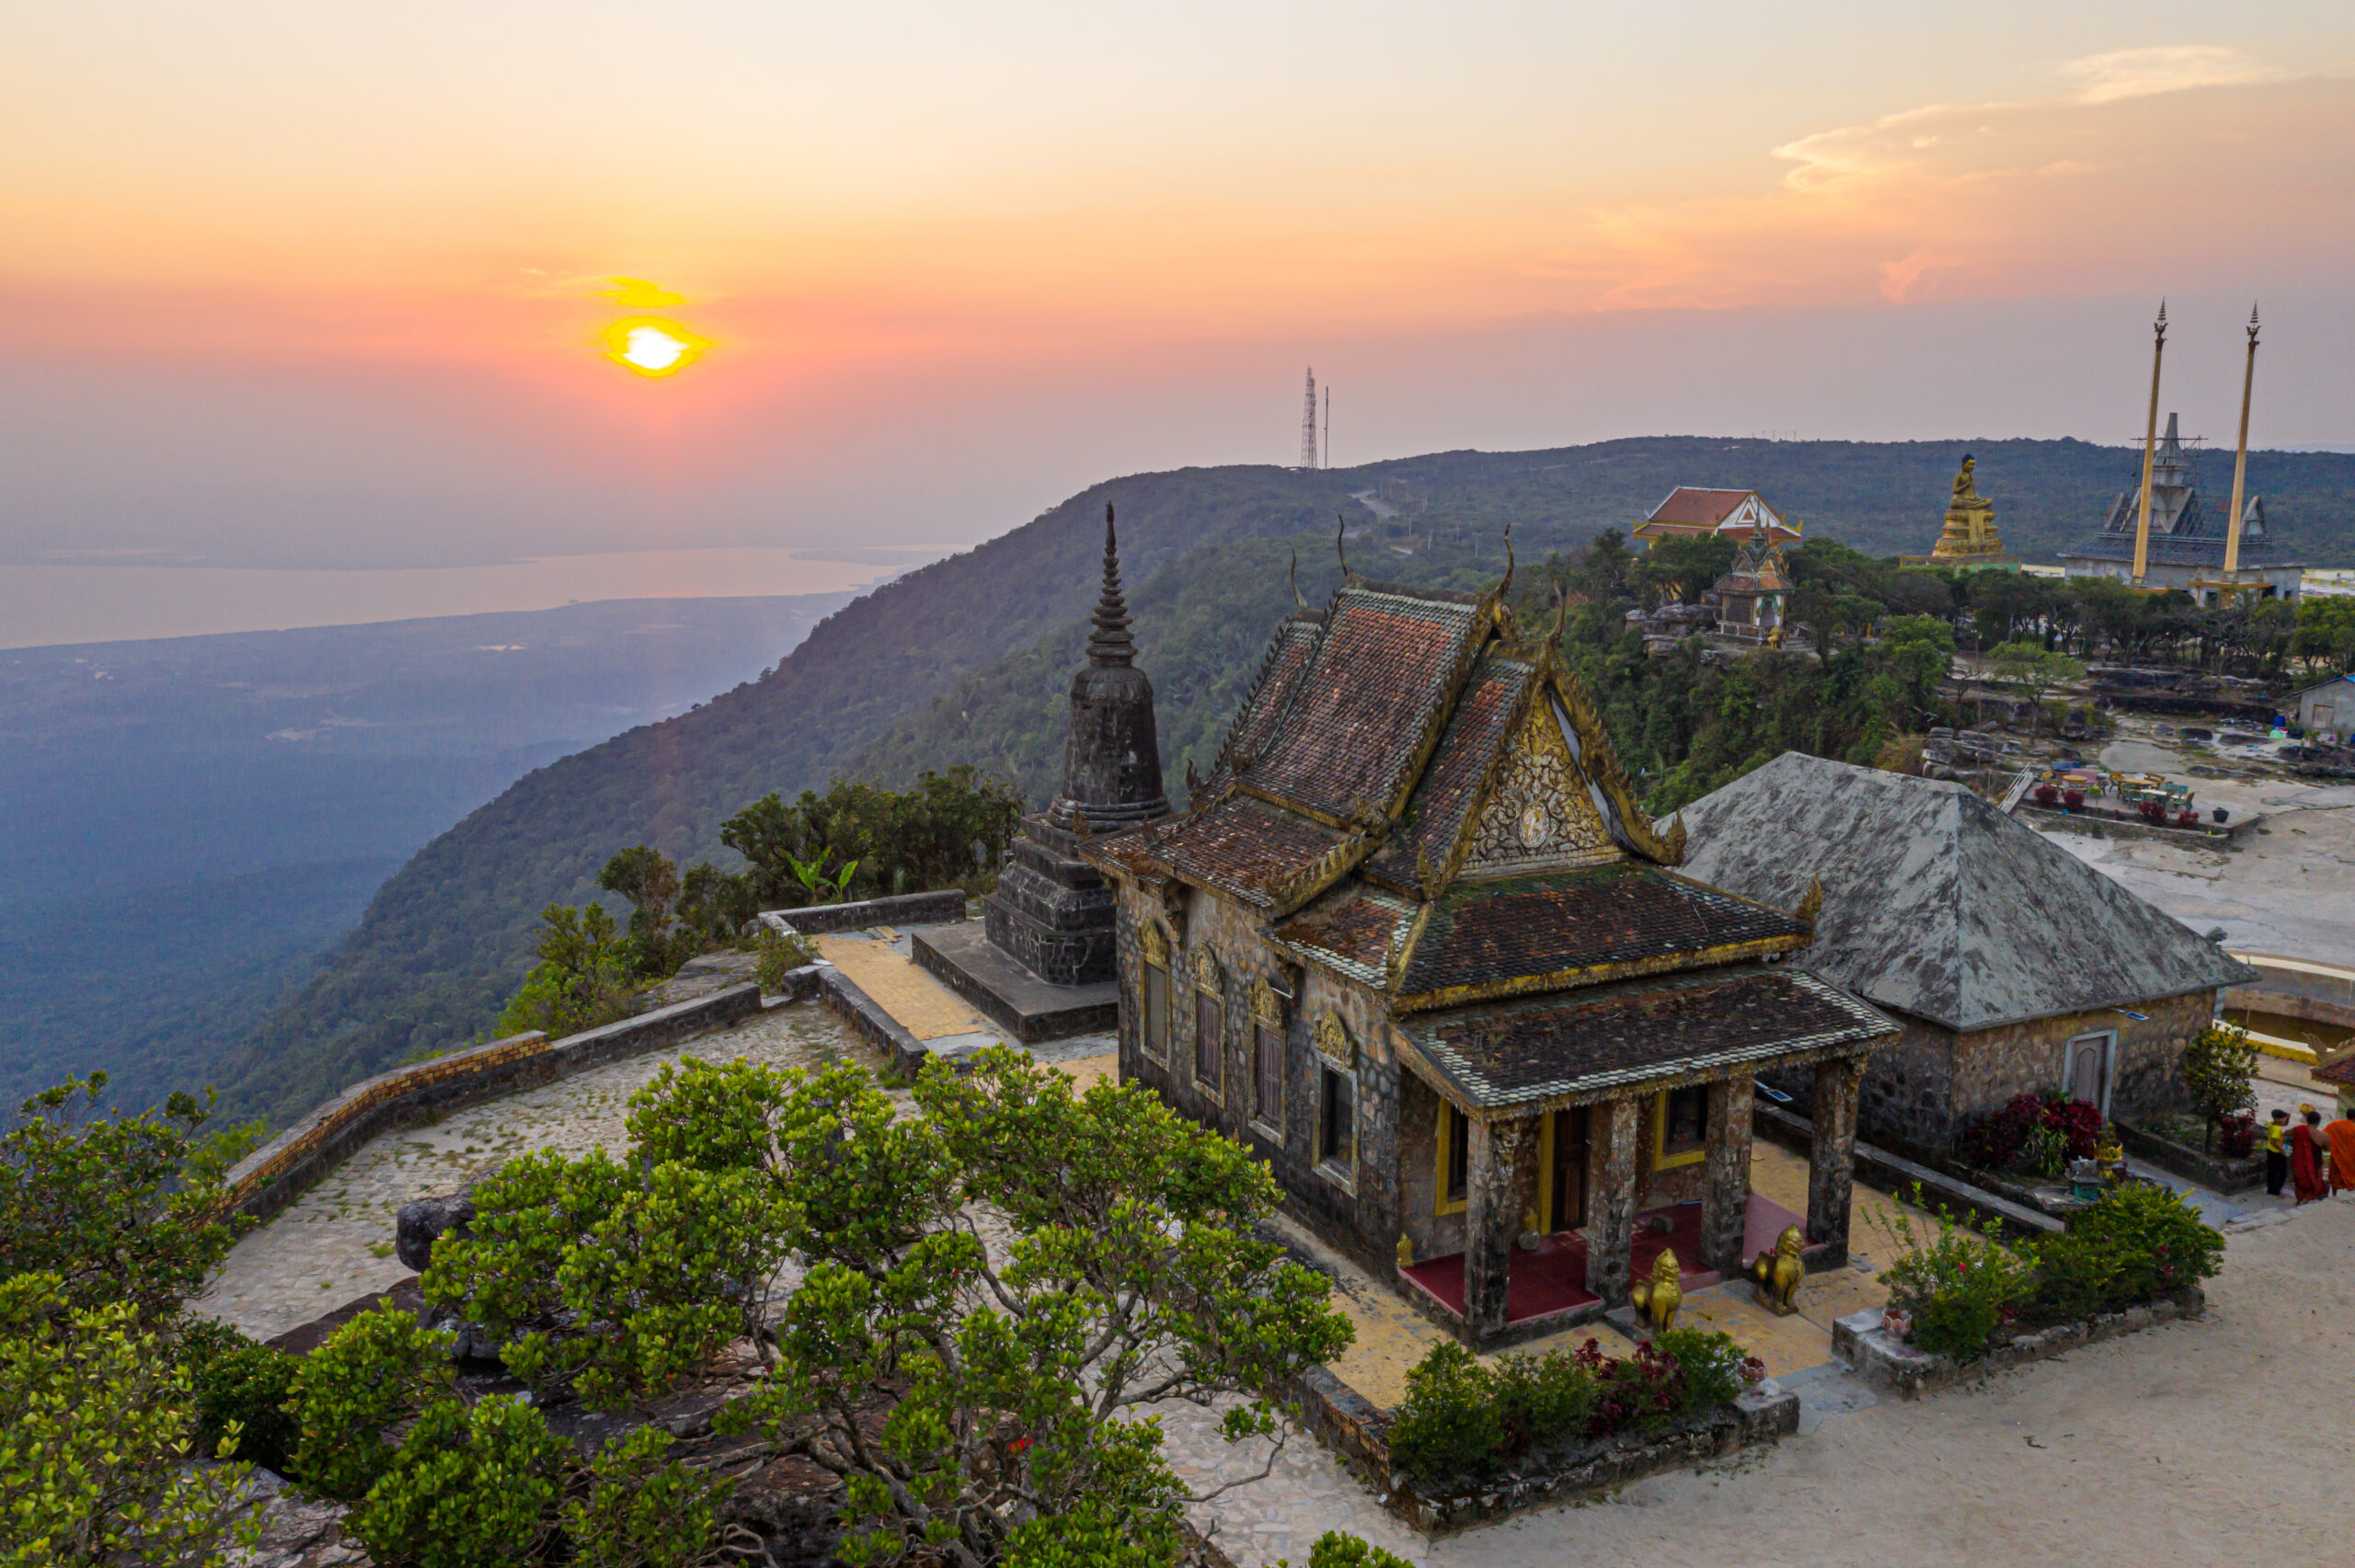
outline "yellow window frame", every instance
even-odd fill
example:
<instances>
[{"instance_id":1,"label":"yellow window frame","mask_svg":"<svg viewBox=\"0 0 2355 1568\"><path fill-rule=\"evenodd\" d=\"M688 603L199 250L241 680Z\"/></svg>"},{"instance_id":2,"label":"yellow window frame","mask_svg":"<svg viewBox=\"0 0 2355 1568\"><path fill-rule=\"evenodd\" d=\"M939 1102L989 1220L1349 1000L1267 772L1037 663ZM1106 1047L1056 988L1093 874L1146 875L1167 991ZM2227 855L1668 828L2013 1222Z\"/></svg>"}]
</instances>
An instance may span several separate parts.
<instances>
[{"instance_id":1,"label":"yellow window frame","mask_svg":"<svg viewBox=\"0 0 2355 1568\"><path fill-rule=\"evenodd\" d=\"M1706 1109L1705 1097L1703 1146L1685 1152L1669 1153L1666 1142L1666 1110L1670 1092L1662 1091L1654 1095L1652 1119L1653 1172L1659 1172L1702 1162L1706 1158ZM1706 1094L1706 1087L1702 1085L1702 1092Z\"/></svg>"},{"instance_id":2,"label":"yellow window frame","mask_svg":"<svg viewBox=\"0 0 2355 1568\"><path fill-rule=\"evenodd\" d=\"M1450 1200L1446 1191L1453 1151L1453 1126L1458 1108L1442 1098L1439 1110L1434 1173L1435 1214L1444 1216L1465 1213L1468 1207L1468 1160L1467 1164L1467 1191L1465 1199ZM1556 1112L1542 1113L1540 1117L1539 1168L1541 1178L1537 1185L1535 1209L1524 1209L1523 1226L1546 1235L1552 1231L1553 1165ZM1466 1118L1466 1133L1468 1138L1470 1121Z\"/></svg>"}]
</instances>

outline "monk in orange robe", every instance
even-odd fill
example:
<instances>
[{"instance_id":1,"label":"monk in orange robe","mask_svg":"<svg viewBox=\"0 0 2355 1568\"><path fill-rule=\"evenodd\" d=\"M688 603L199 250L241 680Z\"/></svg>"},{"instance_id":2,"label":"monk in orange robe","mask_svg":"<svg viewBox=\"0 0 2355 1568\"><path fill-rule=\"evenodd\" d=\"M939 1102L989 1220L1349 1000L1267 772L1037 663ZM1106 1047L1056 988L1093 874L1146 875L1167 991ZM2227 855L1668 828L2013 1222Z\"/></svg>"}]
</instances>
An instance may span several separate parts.
<instances>
[{"instance_id":1,"label":"monk in orange robe","mask_svg":"<svg viewBox=\"0 0 2355 1568\"><path fill-rule=\"evenodd\" d=\"M2326 1147L2323 1137L2319 1111L2307 1109L2303 1121L2292 1128L2290 1139L2292 1176L2296 1203L2300 1205L2326 1197L2329 1192L2323 1173L2323 1151Z\"/></svg>"},{"instance_id":2,"label":"monk in orange robe","mask_svg":"<svg viewBox=\"0 0 2355 1568\"><path fill-rule=\"evenodd\" d=\"M2330 1152L2330 1182L2333 1192L2355 1191L2355 1115L2345 1114L2342 1106L2342 1115L2322 1129Z\"/></svg>"}]
</instances>

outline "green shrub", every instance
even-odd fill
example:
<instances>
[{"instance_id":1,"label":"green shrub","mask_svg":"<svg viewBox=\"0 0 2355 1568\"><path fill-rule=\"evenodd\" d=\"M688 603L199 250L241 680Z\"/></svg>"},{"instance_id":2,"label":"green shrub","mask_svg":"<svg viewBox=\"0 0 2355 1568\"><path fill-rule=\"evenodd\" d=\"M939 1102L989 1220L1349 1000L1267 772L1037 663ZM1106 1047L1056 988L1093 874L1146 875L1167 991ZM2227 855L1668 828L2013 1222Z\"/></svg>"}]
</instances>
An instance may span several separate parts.
<instances>
[{"instance_id":1,"label":"green shrub","mask_svg":"<svg viewBox=\"0 0 2355 1568\"><path fill-rule=\"evenodd\" d=\"M813 940L802 934L785 935L763 925L755 935L755 950L758 956L756 977L764 992L775 994L784 990L787 974L792 970L818 961L819 952Z\"/></svg>"},{"instance_id":2,"label":"green shrub","mask_svg":"<svg viewBox=\"0 0 2355 1568\"><path fill-rule=\"evenodd\" d=\"M1313 1545L1309 1560L1309 1568L1414 1568L1410 1562L1366 1542L1360 1538L1336 1531L1328 1531ZM1289 1568L1287 1560L1279 1568Z\"/></svg>"},{"instance_id":3,"label":"green shrub","mask_svg":"<svg viewBox=\"0 0 2355 1568\"><path fill-rule=\"evenodd\" d=\"M507 1568L539 1557L550 1538L569 1446L549 1432L541 1411L517 1398L493 1396L468 1408L454 1400L442 1400L423 1409L362 1502L345 1518L344 1528L363 1544L380 1568Z\"/></svg>"},{"instance_id":4,"label":"green shrub","mask_svg":"<svg viewBox=\"0 0 2355 1568\"><path fill-rule=\"evenodd\" d=\"M602 906L592 903L579 910L552 903L542 911L542 930L534 950L539 960L493 1026L494 1038L541 1030L553 1040L628 1017L640 959L634 943L617 933L612 917Z\"/></svg>"},{"instance_id":5,"label":"green shrub","mask_svg":"<svg viewBox=\"0 0 2355 1568\"><path fill-rule=\"evenodd\" d=\"M302 1358L258 1343L235 1329L210 1320L194 1320L183 1325L179 1334L179 1359L189 1377L198 1420L197 1438L209 1451L235 1433L236 1457L284 1474L290 1471L290 1457L300 1435L299 1421L287 1408Z\"/></svg>"},{"instance_id":6,"label":"green shrub","mask_svg":"<svg viewBox=\"0 0 2355 1568\"><path fill-rule=\"evenodd\" d=\"M1452 1340L1437 1343L1407 1374L1407 1394L1389 1434L1393 1463L1427 1482L1484 1469L1493 1461L1505 1437L1497 1401L1496 1375L1461 1345Z\"/></svg>"},{"instance_id":7,"label":"green shrub","mask_svg":"<svg viewBox=\"0 0 2355 1568\"><path fill-rule=\"evenodd\" d=\"M2220 1265L2224 1242L2180 1196L2162 1187L2134 1184L2108 1189L2092 1207L2073 1218L2068 1231L2041 1244L2036 1307L2040 1315L2058 1320L2074 1319L2147 1302L2213 1276Z\"/></svg>"},{"instance_id":8,"label":"green shrub","mask_svg":"<svg viewBox=\"0 0 2355 1568\"><path fill-rule=\"evenodd\" d=\"M361 1498L391 1466L396 1456L387 1435L431 1405L447 1401L455 1382L449 1357L454 1335L425 1330L412 1313L382 1307L354 1317L304 1359L294 1379L294 1401L300 1412L299 1436L291 1462L307 1485L344 1501Z\"/></svg>"},{"instance_id":9,"label":"green shrub","mask_svg":"<svg viewBox=\"0 0 2355 1568\"><path fill-rule=\"evenodd\" d=\"M1513 1452L1550 1443L1568 1436L1584 1436L1595 1409L1596 1392L1593 1376L1568 1356L1558 1352L1542 1357L1517 1356L1501 1358L1493 1371L1495 1408L1503 1434L1503 1447Z\"/></svg>"},{"instance_id":10,"label":"green shrub","mask_svg":"<svg viewBox=\"0 0 2355 1568\"><path fill-rule=\"evenodd\" d=\"M2008 1248L2000 1242L2000 1221L1991 1227L1988 1236L1973 1235L1943 1206L1926 1230L1918 1232L1907 1210L1877 1206L1867 1216L1868 1224L1885 1237L1897 1260L1878 1276L1889 1289L1890 1305L1912 1315L1910 1343L1925 1351L1967 1360L1983 1354L1994 1332L2013 1318L2036 1292L2037 1251L2024 1242ZM1917 1207L1928 1208L1918 1183L1910 1196Z\"/></svg>"},{"instance_id":11,"label":"green shrub","mask_svg":"<svg viewBox=\"0 0 2355 1568\"><path fill-rule=\"evenodd\" d=\"M1681 1374L1681 1385L1676 1399L1676 1415L1687 1414L1729 1402L1763 1377L1763 1364L1752 1356L1728 1333L1684 1326L1656 1334L1650 1345L1674 1359Z\"/></svg>"},{"instance_id":12,"label":"green shrub","mask_svg":"<svg viewBox=\"0 0 2355 1568\"><path fill-rule=\"evenodd\" d=\"M565 1505L563 1530L576 1560L601 1568L698 1568L720 1561L722 1528L718 1508L733 1491L730 1480L711 1478L678 1461L665 1459L672 1437L660 1427L645 1426L606 1444L590 1465L587 1494Z\"/></svg>"},{"instance_id":13,"label":"green shrub","mask_svg":"<svg viewBox=\"0 0 2355 1568\"><path fill-rule=\"evenodd\" d=\"M217 1185L224 1182L229 1170L270 1139L271 1129L270 1119L265 1116L227 1127L193 1143L184 1167L185 1179L202 1185Z\"/></svg>"},{"instance_id":14,"label":"green shrub","mask_svg":"<svg viewBox=\"0 0 2355 1568\"><path fill-rule=\"evenodd\" d=\"M22 1273L0 1281L0 1562L29 1568L71 1564L210 1564L226 1541L250 1546L259 1528L238 1494L249 1465L194 1465L196 1420L185 1369L176 1364L158 1334L140 1327L135 1308L126 1302L76 1311L69 1309L60 1275Z\"/></svg>"}]
</instances>

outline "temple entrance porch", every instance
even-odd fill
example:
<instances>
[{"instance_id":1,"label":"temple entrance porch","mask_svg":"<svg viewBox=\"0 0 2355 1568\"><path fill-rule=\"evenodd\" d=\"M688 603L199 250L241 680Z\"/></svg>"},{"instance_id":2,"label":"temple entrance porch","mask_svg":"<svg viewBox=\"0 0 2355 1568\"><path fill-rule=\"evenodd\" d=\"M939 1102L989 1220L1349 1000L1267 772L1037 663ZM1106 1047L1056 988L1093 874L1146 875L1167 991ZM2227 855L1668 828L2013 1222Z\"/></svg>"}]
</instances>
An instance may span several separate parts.
<instances>
[{"instance_id":1,"label":"temple entrance porch","mask_svg":"<svg viewBox=\"0 0 2355 1568\"><path fill-rule=\"evenodd\" d=\"M1534 1250L1515 1248L1508 1266L1504 1324L1509 1329L1541 1332L1600 1315L1609 1305L1586 1287L1590 1270L1587 1237L1578 1230L1565 1230L1539 1238ZM1629 1255L1630 1277L1645 1277L1661 1251L1672 1248L1682 1264L1679 1282L1689 1294L1718 1284L1726 1276L1698 1264L1704 1205L1689 1202L1640 1212ZM1399 1271L1407 1285L1457 1320L1464 1316L1465 1256L1460 1253L1436 1257ZM1754 1191L1748 1195L1741 1254L1745 1259L1771 1249L1785 1227L1804 1222L1804 1218ZM1809 1242L1803 1253L1812 1266L1827 1244ZM1654 1227L1657 1220L1666 1220L1665 1230Z\"/></svg>"}]
</instances>

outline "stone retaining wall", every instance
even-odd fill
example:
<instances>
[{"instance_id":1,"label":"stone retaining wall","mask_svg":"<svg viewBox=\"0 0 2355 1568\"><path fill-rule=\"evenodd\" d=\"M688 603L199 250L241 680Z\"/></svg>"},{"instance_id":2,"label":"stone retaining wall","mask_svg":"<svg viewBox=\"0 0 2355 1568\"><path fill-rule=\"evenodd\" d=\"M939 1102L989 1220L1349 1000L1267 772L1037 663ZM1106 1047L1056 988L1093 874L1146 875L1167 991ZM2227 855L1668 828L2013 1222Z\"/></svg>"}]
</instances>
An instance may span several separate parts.
<instances>
[{"instance_id":1,"label":"stone retaining wall","mask_svg":"<svg viewBox=\"0 0 2355 1568\"><path fill-rule=\"evenodd\" d=\"M921 925L963 921L967 898L959 887L942 890L788 910L764 911L757 917L764 923L785 933L816 934L864 929L879 925Z\"/></svg>"},{"instance_id":2,"label":"stone retaining wall","mask_svg":"<svg viewBox=\"0 0 2355 1568\"><path fill-rule=\"evenodd\" d=\"M2196 1320L2204 1317L2204 1294L2195 1286L2178 1298L2021 1334L2008 1344L1992 1346L1984 1356L1964 1362L1922 1351L1897 1339L1887 1331L1878 1310L1856 1312L1834 1321L1833 1348L1871 1387L1903 1399L1915 1399L1980 1375L2011 1368L2181 1318Z\"/></svg>"},{"instance_id":3,"label":"stone retaining wall","mask_svg":"<svg viewBox=\"0 0 2355 1568\"><path fill-rule=\"evenodd\" d=\"M1927 1199L1970 1217L1982 1225L1997 1220L2014 1233L2051 1234L2066 1229L2061 1220L1963 1179L1859 1140L1854 1147L1854 1168L1856 1179L1882 1192L1902 1196L1919 1183ZM1763 1101L1755 1104L1753 1125L1756 1132L1803 1155L1811 1152L1811 1122L1807 1118Z\"/></svg>"},{"instance_id":4,"label":"stone retaining wall","mask_svg":"<svg viewBox=\"0 0 2355 1568\"><path fill-rule=\"evenodd\" d=\"M2123 1122L2113 1123L2124 1151L2217 1193L2227 1195L2254 1188L2264 1181L2264 1161L2261 1153L2237 1159L2208 1153Z\"/></svg>"},{"instance_id":5,"label":"stone retaining wall","mask_svg":"<svg viewBox=\"0 0 2355 1568\"><path fill-rule=\"evenodd\" d=\"M760 986L749 983L554 1041L536 1032L492 1042L376 1076L350 1087L231 1169L227 1176L226 1211L265 1219L288 1205L376 1134L643 1052L667 1047L693 1036L721 1028L761 1011Z\"/></svg>"},{"instance_id":6,"label":"stone retaining wall","mask_svg":"<svg viewBox=\"0 0 2355 1568\"><path fill-rule=\"evenodd\" d=\"M2013 814L2038 829L2053 829L2101 837L2149 839L2188 847L2222 851L2230 849L2262 824L2264 817L2258 813L2221 826L2209 821L2187 828L2098 814L2093 809L2072 811L2060 807L2046 807L2031 799L2022 799Z\"/></svg>"}]
</instances>

